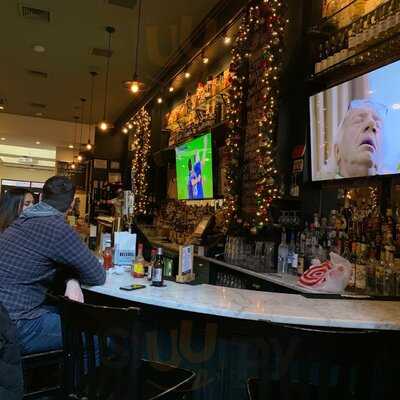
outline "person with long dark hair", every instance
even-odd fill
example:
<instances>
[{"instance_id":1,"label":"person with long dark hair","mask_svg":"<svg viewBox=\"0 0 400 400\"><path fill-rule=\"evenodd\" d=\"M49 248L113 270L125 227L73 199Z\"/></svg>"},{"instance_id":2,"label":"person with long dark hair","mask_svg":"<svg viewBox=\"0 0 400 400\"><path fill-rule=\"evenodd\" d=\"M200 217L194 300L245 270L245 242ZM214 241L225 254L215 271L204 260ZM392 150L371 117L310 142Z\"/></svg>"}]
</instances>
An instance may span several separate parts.
<instances>
[{"instance_id":1,"label":"person with long dark hair","mask_svg":"<svg viewBox=\"0 0 400 400\"><path fill-rule=\"evenodd\" d=\"M25 196L27 192L23 189L16 188L14 189L10 189L1 197L0 202L0 233L4 231L12 222L19 217L24 208Z\"/></svg>"}]
</instances>

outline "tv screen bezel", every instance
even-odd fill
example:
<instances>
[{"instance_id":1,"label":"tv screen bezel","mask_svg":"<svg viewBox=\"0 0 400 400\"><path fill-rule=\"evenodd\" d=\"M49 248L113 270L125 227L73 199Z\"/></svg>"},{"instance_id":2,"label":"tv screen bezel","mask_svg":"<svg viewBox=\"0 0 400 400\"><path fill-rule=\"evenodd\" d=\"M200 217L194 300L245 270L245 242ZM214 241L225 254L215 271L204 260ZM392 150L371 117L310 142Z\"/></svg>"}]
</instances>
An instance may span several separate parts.
<instances>
[{"instance_id":1,"label":"tv screen bezel","mask_svg":"<svg viewBox=\"0 0 400 400\"><path fill-rule=\"evenodd\" d=\"M214 135L212 129L208 129L182 142L175 146L175 164L176 190L176 197L178 201L186 201L195 202L207 200L214 200L218 198L216 195L216 183L217 175L215 170L216 160L216 155L214 139ZM212 167L212 187L213 197L205 197L201 199L179 199L178 194L178 177L176 167L177 169L176 158L176 150L183 145L199 138L206 135L210 134L211 139L211 143L212 161L211 159Z\"/></svg>"},{"instance_id":2,"label":"tv screen bezel","mask_svg":"<svg viewBox=\"0 0 400 400\"><path fill-rule=\"evenodd\" d=\"M311 128L310 101L311 97L319 93L330 89L386 66L394 63L400 61L400 56L387 58L364 67L357 71L337 79L332 79L324 82L322 81L315 83L312 89L308 91L307 98L307 124L306 149L307 173L305 179L308 182L314 185L324 185L322 184L332 185L336 184L338 186L344 183L350 185L358 181L371 180L391 179L395 177L399 177L400 173L391 174L373 175L354 177L318 180L313 180L311 144Z\"/></svg>"}]
</instances>

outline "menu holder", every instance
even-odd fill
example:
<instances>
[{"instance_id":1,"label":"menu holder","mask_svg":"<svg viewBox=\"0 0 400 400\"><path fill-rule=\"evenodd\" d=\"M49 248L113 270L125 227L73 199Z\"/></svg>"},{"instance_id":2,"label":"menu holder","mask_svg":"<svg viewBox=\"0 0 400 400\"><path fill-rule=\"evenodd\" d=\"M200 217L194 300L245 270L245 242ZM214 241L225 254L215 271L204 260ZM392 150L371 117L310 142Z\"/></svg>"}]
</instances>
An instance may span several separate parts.
<instances>
[{"instance_id":1,"label":"menu holder","mask_svg":"<svg viewBox=\"0 0 400 400\"><path fill-rule=\"evenodd\" d=\"M193 244L188 246L179 246L179 263L178 274L176 277L176 282L181 283L186 283L191 282L195 280L195 275L193 271L194 249Z\"/></svg>"}]
</instances>

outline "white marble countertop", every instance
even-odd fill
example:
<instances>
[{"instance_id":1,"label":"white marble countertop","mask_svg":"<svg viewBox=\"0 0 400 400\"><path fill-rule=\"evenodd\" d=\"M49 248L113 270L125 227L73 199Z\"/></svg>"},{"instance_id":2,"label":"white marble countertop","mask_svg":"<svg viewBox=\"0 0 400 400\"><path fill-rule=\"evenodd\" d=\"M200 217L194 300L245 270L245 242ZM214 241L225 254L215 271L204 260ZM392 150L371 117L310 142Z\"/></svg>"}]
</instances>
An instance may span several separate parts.
<instances>
[{"instance_id":1,"label":"white marble countertop","mask_svg":"<svg viewBox=\"0 0 400 400\"><path fill-rule=\"evenodd\" d=\"M281 323L342 328L375 329L384 330L400 330L400 302L367 300L348 300L316 299L306 298L301 295L264 292L222 287L204 284L195 286L166 281L166 287L158 288L150 286L148 281L144 279L135 279L127 272L117 275L112 270L107 273L106 283L102 286L84 288L90 291L140 303L184 311L248 320L262 320ZM121 291L119 287L128 285L134 282L144 284L146 288L133 291Z\"/></svg>"}]
</instances>

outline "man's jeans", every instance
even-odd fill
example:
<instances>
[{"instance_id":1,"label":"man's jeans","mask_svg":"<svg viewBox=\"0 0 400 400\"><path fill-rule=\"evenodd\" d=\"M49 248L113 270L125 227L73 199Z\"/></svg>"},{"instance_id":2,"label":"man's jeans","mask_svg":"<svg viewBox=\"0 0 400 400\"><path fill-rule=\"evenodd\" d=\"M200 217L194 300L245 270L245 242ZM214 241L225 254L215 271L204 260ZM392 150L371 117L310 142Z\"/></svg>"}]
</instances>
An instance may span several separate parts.
<instances>
[{"instance_id":1,"label":"man's jeans","mask_svg":"<svg viewBox=\"0 0 400 400\"><path fill-rule=\"evenodd\" d=\"M62 336L60 315L54 312L48 312L35 319L25 319L16 321L17 333L17 337L21 347L22 354L29 354L43 352L60 349L63 347L62 342Z\"/></svg>"}]
</instances>

